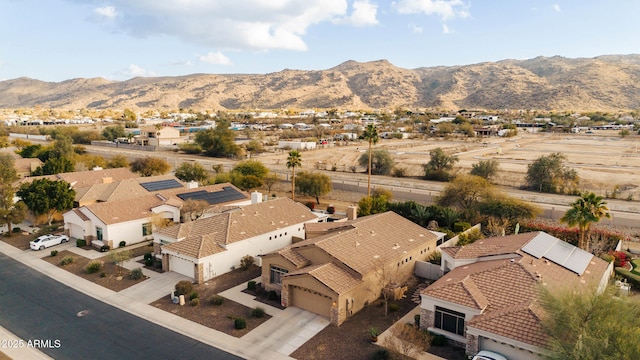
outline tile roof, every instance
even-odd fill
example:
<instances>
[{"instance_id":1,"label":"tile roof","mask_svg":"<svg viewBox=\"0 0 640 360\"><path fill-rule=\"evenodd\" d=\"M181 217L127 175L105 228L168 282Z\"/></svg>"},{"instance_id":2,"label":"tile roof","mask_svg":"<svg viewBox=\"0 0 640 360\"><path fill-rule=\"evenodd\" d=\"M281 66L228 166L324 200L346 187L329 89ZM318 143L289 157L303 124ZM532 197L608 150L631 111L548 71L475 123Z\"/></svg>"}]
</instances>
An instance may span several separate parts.
<instances>
[{"instance_id":1,"label":"tile roof","mask_svg":"<svg viewBox=\"0 0 640 360\"><path fill-rule=\"evenodd\" d=\"M81 220L85 221L89 221L91 219L85 215L87 214L85 214L77 208L72 209L72 210Z\"/></svg>"},{"instance_id":2,"label":"tile roof","mask_svg":"<svg viewBox=\"0 0 640 360\"><path fill-rule=\"evenodd\" d=\"M171 245L196 238L202 240L202 236L211 233L217 234L215 241L222 246L251 238L293 225L315 220L318 218L305 206L285 197L265 202L243 206L237 209L188 222L157 230L156 234L170 237L179 240ZM302 257L290 256L297 261ZM203 256L211 255L210 252Z\"/></svg>"},{"instance_id":3,"label":"tile roof","mask_svg":"<svg viewBox=\"0 0 640 360\"><path fill-rule=\"evenodd\" d=\"M457 259L475 259L477 262L455 268L422 291L423 295L480 310L482 314L476 316L468 323L468 327L473 327L536 346L545 346L546 340L540 323L541 311L537 305L539 284L551 289L590 289L598 285L606 271L608 263L594 256L583 274L579 275L564 267L544 258L535 258L520 249L540 233L533 232L505 237L489 238L466 246L441 249ZM509 253L514 256L509 259L499 258L491 260L492 255L504 255Z\"/></svg>"},{"instance_id":4,"label":"tile roof","mask_svg":"<svg viewBox=\"0 0 640 360\"><path fill-rule=\"evenodd\" d=\"M193 236L184 240L165 245L162 248L176 253L185 255L195 259L203 258L221 252L226 251L225 247L220 246L216 240L221 234L213 232L197 236Z\"/></svg>"},{"instance_id":5,"label":"tile roof","mask_svg":"<svg viewBox=\"0 0 640 360\"><path fill-rule=\"evenodd\" d=\"M330 263L320 264L308 266L298 271L290 273L284 276L288 278L299 275L308 274L338 294L348 291L360 284L362 280L347 270L346 270L331 261Z\"/></svg>"}]
</instances>

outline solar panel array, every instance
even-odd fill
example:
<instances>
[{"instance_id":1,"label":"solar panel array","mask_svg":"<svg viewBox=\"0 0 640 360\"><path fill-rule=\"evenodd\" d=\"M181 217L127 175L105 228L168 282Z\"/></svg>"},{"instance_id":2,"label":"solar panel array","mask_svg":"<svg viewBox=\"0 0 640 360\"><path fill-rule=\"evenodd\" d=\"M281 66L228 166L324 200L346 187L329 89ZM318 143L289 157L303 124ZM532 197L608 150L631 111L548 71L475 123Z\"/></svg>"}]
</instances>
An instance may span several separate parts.
<instances>
[{"instance_id":1,"label":"solar panel array","mask_svg":"<svg viewBox=\"0 0 640 360\"><path fill-rule=\"evenodd\" d=\"M140 185L150 192L170 189L184 187L181 183L174 179L166 179L168 180L151 181L153 182L141 183Z\"/></svg>"},{"instance_id":2,"label":"solar panel array","mask_svg":"<svg viewBox=\"0 0 640 360\"><path fill-rule=\"evenodd\" d=\"M232 187L224 187L223 190L215 192L210 192L203 190L192 192L179 194L177 195L180 199L185 200L202 200L206 201L211 205L229 202L230 201L246 199L247 197L243 194Z\"/></svg>"},{"instance_id":3,"label":"solar panel array","mask_svg":"<svg viewBox=\"0 0 640 360\"><path fill-rule=\"evenodd\" d=\"M537 258L543 257L581 276L588 266L593 256L592 254L548 234L544 233L540 233L522 248L523 251Z\"/></svg>"}]
</instances>

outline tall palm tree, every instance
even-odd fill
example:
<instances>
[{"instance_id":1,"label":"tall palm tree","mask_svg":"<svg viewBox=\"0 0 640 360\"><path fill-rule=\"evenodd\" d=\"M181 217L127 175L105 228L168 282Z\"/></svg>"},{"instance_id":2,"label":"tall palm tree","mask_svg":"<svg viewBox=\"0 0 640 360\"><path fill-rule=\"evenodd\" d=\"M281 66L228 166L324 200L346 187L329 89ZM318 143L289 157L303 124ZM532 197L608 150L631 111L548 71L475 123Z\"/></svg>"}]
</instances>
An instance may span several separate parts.
<instances>
[{"instance_id":1,"label":"tall palm tree","mask_svg":"<svg viewBox=\"0 0 640 360\"><path fill-rule=\"evenodd\" d=\"M289 156L288 156L286 165L287 167L292 169L292 200L294 200L295 194L295 168L301 166L301 153L297 150L293 150L289 152Z\"/></svg>"},{"instance_id":2,"label":"tall palm tree","mask_svg":"<svg viewBox=\"0 0 640 360\"><path fill-rule=\"evenodd\" d=\"M369 146L368 153L368 177L367 192L367 196L370 197L371 195L370 191L371 183L372 154L372 145L376 143L379 139L377 129L374 124L369 124L364 131L363 138L368 141Z\"/></svg>"},{"instance_id":3,"label":"tall palm tree","mask_svg":"<svg viewBox=\"0 0 640 360\"><path fill-rule=\"evenodd\" d=\"M579 241L578 246L584 250L589 251L589 245L588 236L585 238L589 233L591 223L596 223L603 217L610 218L609 210L603 197L599 196L592 192L585 192L576 201L571 204L572 207L566 212L560 220L560 222L565 223L572 227L577 225L579 229Z\"/></svg>"}]
</instances>

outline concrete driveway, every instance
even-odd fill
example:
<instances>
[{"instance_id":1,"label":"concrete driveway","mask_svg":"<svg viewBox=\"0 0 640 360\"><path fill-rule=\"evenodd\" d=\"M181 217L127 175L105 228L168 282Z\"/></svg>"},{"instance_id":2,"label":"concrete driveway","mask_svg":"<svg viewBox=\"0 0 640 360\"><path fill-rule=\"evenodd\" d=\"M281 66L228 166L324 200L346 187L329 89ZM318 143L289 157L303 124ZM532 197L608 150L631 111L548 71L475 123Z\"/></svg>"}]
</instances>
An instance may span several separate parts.
<instances>
[{"instance_id":1,"label":"concrete driveway","mask_svg":"<svg viewBox=\"0 0 640 360\"><path fill-rule=\"evenodd\" d=\"M285 355L289 355L323 329L330 324L329 319L295 307L288 307L281 312L264 323L241 338L249 343L253 343L260 344L264 347Z\"/></svg>"}]
</instances>

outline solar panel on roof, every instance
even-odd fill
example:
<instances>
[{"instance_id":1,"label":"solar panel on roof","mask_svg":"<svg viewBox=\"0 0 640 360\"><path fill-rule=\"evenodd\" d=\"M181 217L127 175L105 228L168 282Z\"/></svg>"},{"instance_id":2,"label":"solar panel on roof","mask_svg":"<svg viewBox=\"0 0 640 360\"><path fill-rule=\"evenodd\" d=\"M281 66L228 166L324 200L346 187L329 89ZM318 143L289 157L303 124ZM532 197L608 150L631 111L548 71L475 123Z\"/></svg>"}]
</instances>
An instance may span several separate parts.
<instances>
[{"instance_id":1,"label":"solar panel on roof","mask_svg":"<svg viewBox=\"0 0 640 360\"><path fill-rule=\"evenodd\" d=\"M211 205L229 202L230 201L246 199L246 196L232 187L224 187L221 191L213 192L208 192L204 190L186 193L179 194L177 195L180 199L185 200L202 200L206 201Z\"/></svg>"},{"instance_id":2,"label":"solar panel on roof","mask_svg":"<svg viewBox=\"0 0 640 360\"><path fill-rule=\"evenodd\" d=\"M166 179L168 180L151 181L153 182L141 183L140 185L150 192L169 189L184 187L181 183L174 179Z\"/></svg>"},{"instance_id":3,"label":"solar panel on roof","mask_svg":"<svg viewBox=\"0 0 640 360\"><path fill-rule=\"evenodd\" d=\"M548 234L544 233L540 233L522 248L523 251L537 258L543 257L577 274L582 275L588 266L593 256L592 254Z\"/></svg>"}]
</instances>

